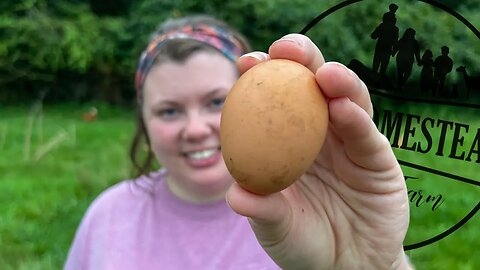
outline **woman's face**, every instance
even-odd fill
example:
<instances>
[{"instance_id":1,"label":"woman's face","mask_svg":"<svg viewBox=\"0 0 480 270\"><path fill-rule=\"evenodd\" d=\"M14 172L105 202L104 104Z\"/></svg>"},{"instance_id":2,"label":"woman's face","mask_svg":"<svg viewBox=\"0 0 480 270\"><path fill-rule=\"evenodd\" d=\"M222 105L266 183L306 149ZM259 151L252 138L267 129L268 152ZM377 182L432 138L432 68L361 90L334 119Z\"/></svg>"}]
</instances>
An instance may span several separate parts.
<instances>
[{"instance_id":1,"label":"woman's face","mask_svg":"<svg viewBox=\"0 0 480 270\"><path fill-rule=\"evenodd\" d=\"M201 52L193 55L184 63L165 62L153 67L147 76L144 85L143 116L153 152L161 165L168 170L167 183L174 194L178 197L187 201L204 202L223 198L227 189L231 183L232 179L224 163L220 150L220 140L219 136L220 116L224 101L230 89L238 77L235 65L220 53L206 52Z\"/></svg>"}]
</instances>

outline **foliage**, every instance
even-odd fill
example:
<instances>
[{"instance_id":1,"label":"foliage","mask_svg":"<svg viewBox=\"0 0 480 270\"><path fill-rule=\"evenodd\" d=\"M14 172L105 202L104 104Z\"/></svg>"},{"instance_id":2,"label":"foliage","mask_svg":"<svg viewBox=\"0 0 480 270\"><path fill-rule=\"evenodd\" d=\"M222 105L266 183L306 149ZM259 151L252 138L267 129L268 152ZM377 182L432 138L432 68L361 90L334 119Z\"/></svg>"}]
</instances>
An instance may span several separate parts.
<instances>
[{"instance_id":1,"label":"foliage","mask_svg":"<svg viewBox=\"0 0 480 270\"><path fill-rule=\"evenodd\" d=\"M79 0L69 1L21 0L0 2L0 91L0 103L10 102L25 103L36 99L46 91L46 102L71 101L87 101L99 99L112 103L130 103L133 95L133 77L138 57L151 33L163 19L197 13L207 13L225 20L235 26L249 38L255 50L266 50L272 41L288 33L300 31L310 21L324 11L343 1L339 0L250 0L228 1L214 0L202 1L180 0L149 0L91 1ZM371 55L372 41L365 34L366 29L370 29L378 23L383 11L377 6L390 4L384 0L365 0L355 4L355 8L344 9L324 20L321 25L308 33L321 48L328 60L341 59L353 54L365 59ZM478 38L446 14L438 15L438 11L419 1L411 0L402 0L402 11L398 16L399 24L418 23L417 27L424 29L424 39L435 44L455 42L461 44L475 44L462 51L454 52L455 58L469 66L476 73L480 73ZM456 9L476 27L480 28L479 15L480 5L477 0L455 1L442 0L444 4Z\"/></svg>"},{"instance_id":2,"label":"foliage","mask_svg":"<svg viewBox=\"0 0 480 270\"><path fill-rule=\"evenodd\" d=\"M131 55L125 55L122 46L131 47L126 44L132 39L131 35L127 35L125 18L116 17L100 17L93 13L86 3L75 1L71 2L63 1L52 4L42 0L35 1L25 0L15 5L11 4L0 14L0 38L6 42L0 43L0 83L2 92L11 92L12 87L15 91L14 96L24 99L36 99L43 90L54 92L52 96L65 100L69 96L78 98L78 95L59 94L60 89L75 90L71 80L64 80L65 74L73 74L73 81L90 80L93 74L100 74L103 79L114 73L118 76L126 76L133 66L130 62ZM12 96L5 93L0 96L4 98ZM100 84L100 80L89 82L93 84ZM86 86L81 90L85 91L90 87Z\"/></svg>"}]
</instances>

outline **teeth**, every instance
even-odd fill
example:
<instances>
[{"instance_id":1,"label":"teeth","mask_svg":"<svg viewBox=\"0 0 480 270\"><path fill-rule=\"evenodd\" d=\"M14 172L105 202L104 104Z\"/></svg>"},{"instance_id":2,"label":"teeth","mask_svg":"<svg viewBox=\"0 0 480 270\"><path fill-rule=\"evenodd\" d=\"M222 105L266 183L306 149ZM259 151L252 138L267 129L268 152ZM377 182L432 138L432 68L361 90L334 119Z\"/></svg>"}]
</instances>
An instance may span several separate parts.
<instances>
[{"instance_id":1,"label":"teeth","mask_svg":"<svg viewBox=\"0 0 480 270\"><path fill-rule=\"evenodd\" d=\"M188 153L187 156L192 159L198 160L208 158L214 155L217 151L217 149L210 149L206 150L200 151Z\"/></svg>"}]
</instances>

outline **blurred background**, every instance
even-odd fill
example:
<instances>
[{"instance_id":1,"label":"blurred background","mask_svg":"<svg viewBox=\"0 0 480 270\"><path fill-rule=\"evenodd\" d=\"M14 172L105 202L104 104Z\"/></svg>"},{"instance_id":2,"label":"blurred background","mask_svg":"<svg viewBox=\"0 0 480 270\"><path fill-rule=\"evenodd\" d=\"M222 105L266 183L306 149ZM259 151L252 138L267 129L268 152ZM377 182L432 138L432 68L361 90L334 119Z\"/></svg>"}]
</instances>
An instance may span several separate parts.
<instances>
[{"instance_id":1,"label":"blurred background","mask_svg":"<svg viewBox=\"0 0 480 270\"><path fill-rule=\"evenodd\" d=\"M134 130L134 93L133 80L137 60L152 31L166 18L201 13L209 14L225 20L241 31L250 41L254 50L266 51L271 42L287 33L299 32L312 20L326 10L342 2L337 0L237 0L233 1L207 0L200 1L182 0L69 0L23 0L13 1L1 0L0 5L0 269L61 269L77 226L90 202L105 188L131 175L132 169L128 157L128 146ZM418 41L435 45L446 44L450 45L453 58L467 66L469 74L480 74L480 41L470 30L446 13L442 13L421 1L411 0L394 1L364 0L326 19L307 33L321 49L326 59L346 62L355 57L366 62L371 57L374 44L369 34L381 20L381 15L388 10L388 4L394 2L401 6L397 14L399 25L413 24L424 32ZM480 269L480 219L477 214L458 232L437 243L408 252L418 269ZM440 2L459 13L479 30L480 26L480 0L445 0ZM457 220L480 199L478 189L461 200L466 209L450 208L451 213ZM441 231L451 225L426 220L422 231L409 231L410 236L427 231ZM418 71L413 73L411 81L419 81ZM455 73L452 80L460 81L463 77ZM478 110L470 114L478 119ZM474 173L478 178L477 162Z\"/></svg>"}]
</instances>

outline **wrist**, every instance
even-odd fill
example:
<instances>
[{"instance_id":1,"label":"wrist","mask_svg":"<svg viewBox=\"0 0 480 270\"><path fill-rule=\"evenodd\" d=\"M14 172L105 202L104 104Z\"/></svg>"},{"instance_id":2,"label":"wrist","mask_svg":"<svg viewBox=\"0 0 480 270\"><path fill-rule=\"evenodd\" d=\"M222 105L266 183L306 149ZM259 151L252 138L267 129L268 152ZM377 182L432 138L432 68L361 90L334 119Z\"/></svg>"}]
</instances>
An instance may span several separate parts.
<instances>
[{"instance_id":1,"label":"wrist","mask_svg":"<svg viewBox=\"0 0 480 270\"><path fill-rule=\"evenodd\" d=\"M412 266L408 257L403 250L402 251L395 264L395 268L394 266L393 269L398 270L412 270L416 269Z\"/></svg>"}]
</instances>

